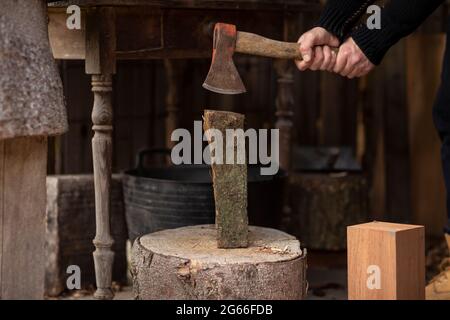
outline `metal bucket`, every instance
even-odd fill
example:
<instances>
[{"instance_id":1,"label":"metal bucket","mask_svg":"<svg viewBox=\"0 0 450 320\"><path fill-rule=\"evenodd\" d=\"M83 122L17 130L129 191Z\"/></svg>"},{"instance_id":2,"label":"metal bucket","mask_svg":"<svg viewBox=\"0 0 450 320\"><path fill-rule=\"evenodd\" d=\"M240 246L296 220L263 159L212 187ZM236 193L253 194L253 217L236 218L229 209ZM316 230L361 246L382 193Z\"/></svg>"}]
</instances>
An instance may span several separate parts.
<instances>
[{"instance_id":1,"label":"metal bucket","mask_svg":"<svg viewBox=\"0 0 450 320\"><path fill-rule=\"evenodd\" d=\"M129 238L132 241L139 236L161 230L193 225L208 224L214 224L215 216L215 207L212 182L209 165L185 165L162 168L144 168L143 161L145 156L152 154L171 151L163 150L148 150L140 153L139 152L137 168L125 172L123 180L124 201ZM248 208L250 224L271 227L278 227L281 218L282 202L282 196L285 174L280 172L275 176L261 176L259 166L248 166Z\"/></svg>"}]
</instances>

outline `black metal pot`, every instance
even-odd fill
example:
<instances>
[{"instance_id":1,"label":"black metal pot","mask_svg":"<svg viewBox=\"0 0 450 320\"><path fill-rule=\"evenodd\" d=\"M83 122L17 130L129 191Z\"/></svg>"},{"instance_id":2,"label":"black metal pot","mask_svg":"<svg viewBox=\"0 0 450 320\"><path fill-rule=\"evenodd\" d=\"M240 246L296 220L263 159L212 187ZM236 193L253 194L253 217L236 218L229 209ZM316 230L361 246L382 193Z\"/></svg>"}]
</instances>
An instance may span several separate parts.
<instances>
[{"instance_id":1,"label":"black metal pot","mask_svg":"<svg viewBox=\"0 0 450 320\"><path fill-rule=\"evenodd\" d=\"M132 241L139 236L165 229L176 228L184 226L206 224L214 224L215 210L212 181L210 171L210 166L204 165L185 165L160 168L144 168L143 161L145 156L157 153L171 153L167 150L156 149L144 151L138 154L137 168L124 173L123 184L126 218L129 237ZM282 171L274 176L261 176L259 166L248 166L248 208L250 224L276 228L279 224L281 217L283 188L286 175Z\"/></svg>"}]
</instances>

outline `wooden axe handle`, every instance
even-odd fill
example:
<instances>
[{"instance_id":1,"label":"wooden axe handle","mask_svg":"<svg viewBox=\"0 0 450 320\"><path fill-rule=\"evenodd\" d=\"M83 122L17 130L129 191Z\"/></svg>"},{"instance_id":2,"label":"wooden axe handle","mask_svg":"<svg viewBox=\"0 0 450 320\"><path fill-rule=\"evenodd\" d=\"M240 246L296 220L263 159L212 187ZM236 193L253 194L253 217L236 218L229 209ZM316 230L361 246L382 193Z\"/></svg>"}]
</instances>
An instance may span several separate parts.
<instances>
[{"instance_id":1,"label":"wooden axe handle","mask_svg":"<svg viewBox=\"0 0 450 320\"><path fill-rule=\"evenodd\" d=\"M293 59L302 60L302 56L299 50L299 44L297 43L284 42L270 39L264 37L256 34L244 32L237 32L236 47L235 52L253 55L275 58L280 59ZM339 48L333 48L333 51L337 53Z\"/></svg>"}]
</instances>

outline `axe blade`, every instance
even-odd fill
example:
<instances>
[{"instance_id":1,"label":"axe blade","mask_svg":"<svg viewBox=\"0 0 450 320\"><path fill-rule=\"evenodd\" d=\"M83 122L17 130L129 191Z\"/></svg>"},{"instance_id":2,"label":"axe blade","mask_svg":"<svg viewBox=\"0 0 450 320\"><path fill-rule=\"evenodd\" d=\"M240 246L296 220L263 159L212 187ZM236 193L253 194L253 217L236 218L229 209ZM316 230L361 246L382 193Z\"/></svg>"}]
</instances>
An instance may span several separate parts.
<instances>
[{"instance_id":1,"label":"axe blade","mask_svg":"<svg viewBox=\"0 0 450 320\"><path fill-rule=\"evenodd\" d=\"M216 23L214 31L213 52L211 66L206 79L203 85L204 88L211 91L222 94L238 94L245 93L246 89L242 81L233 61L233 57L235 46L237 33L235 25L220 23Z\"/></svg>"},{"instance_id":2,"label":"axe blade","mask_svg":"<svg viewBox=\"0 0 450 320\"><path fill-rule=\"evenodd\" d=\"M222 63L218 65L211 65L211 67L207 77L203 85L204 88L213 92L231 95L245 93L246 89L243 83L235 66L232 62L226 64Z\"/></svg>"}]
</instances>

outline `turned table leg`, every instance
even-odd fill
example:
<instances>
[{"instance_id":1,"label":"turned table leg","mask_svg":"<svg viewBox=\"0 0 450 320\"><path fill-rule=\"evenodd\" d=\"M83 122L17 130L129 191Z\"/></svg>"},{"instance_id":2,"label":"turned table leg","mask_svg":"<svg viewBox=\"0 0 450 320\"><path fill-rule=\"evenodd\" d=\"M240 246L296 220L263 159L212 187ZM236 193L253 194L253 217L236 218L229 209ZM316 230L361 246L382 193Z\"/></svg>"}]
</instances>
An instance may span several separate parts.
<instances>
[{"instance_id":1,"label":"turned table leg","mask_svg":"<svg viewBox=\"0 0 450 320\"><path fill-rule=\"evenodd\" d=\"M92 116L94 135L92 143L95 191L96 223L96 235L93 242L96 248L94 255L97 289L94 296L99 299L113 299L113 294L111 290L112 276L112 270L114 254L111 248L113 243L110 228L110 195L111 173L112 143L112 107L111 102L112 84L110 75L92 75L92 90L94 94L94 104Z\"/></svg>"},{"instance_id":2,"label":"turned table leg","mask_svg":"<svg viewBox=\"0 0 450 320\"><path fill-rule=\"evenodd\" d=\"M96 225L96 235L93 242L96 248L93 254L94 258L97 288L93 298L106 300L115 297L111 288L114 254L112 248L113 240L110 227L110 187L111 183L113 115L112 110L112 77L115 72L115 17L113 8L102 7L100 8L93 8L88 11L86 27L86 73L91 75L92 85L92 91L94 95L94 102L92 117L94 136L92 142L95 191Z\"/></svg>"},{"instance_id":3,"label":"turned table leg","mask_svg":"<svg viewBox=\"0 0 450 320\"><path fill-rule=\"evenodd\" d=\"M166 110L165 126L166 136L166 147L170 149L175 145L175 142L171 141L171 135L173 131L179 127L179 114L181 110L180 105L180 99L179 97L180 93L181 81L186 65L184 60L165 59L164 63L167 80Z\"/></svg>"},{"instance_id":4,"label":"turned table leg","mask_svg":"<svg viewBox=\"0 0 450 320\"><path fill-rule=\"evenodd\" d=\"M279 142L280 168L289 173L292 169L292 155L293 143L292 139L294 107L294 66L292 61L281 60L277 60L274 64L277 80L276 113L276 121L275 126L279 131ZM290 185L288 181L286 185L286 190L283 195L283 204L281 212L281 226L285 229L289 228L292 211L290 200ZM293 41L296 33L295 26L295 16L285 13L284 20L284 41Z\"/></svg>"},{"instance_id":5,"label":"turned table leg","mask_svg":"<svg viewBox=\"0 0 450 320\"><path fill-rule=\"evenodd\" d=\"M277 77L276 117L276 122L275 127L279 129L280 137L280 167L289 172L291 169L292 147L292 136L293 120L294 98L293 94L294 88L294 66L292 61L281 60L277 60L274 65ZM284 35L283 37L285 41L292 41L297 34L296 31L296 15L285 13L284 20Z\"/></svg>"},{"instance_id":6,"label":"turned table leg","mask_svg":"<svg viewBox=\"0 0 450 320\"><path fill-rule=\"evenodd\" d=\"M288 62L284 61L276 61L275 66L277 77L277 85L278 83L276 102L276 121L275 126L279 131L279 135L280 139L279 143L280 153L280 167L288 172L291 168L292 147L293 109L294 105L293 92L293 72L292 67L288 65Z\"/></svg>"}]
</instances>

